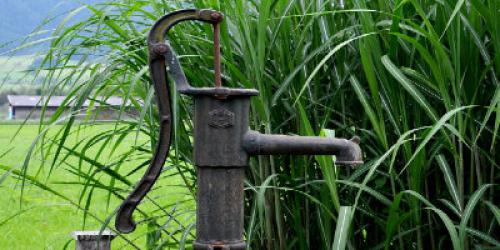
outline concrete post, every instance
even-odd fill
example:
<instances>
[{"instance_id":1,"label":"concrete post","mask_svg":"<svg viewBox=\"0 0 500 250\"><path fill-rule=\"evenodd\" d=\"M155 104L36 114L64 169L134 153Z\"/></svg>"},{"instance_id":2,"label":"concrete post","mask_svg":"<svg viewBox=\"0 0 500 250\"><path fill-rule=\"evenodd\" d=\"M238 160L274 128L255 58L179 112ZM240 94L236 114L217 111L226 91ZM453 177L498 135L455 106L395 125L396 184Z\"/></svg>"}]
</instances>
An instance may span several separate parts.
<instances>
[{"instance_id":1,"label":"concrete post","mask_svg":"<svg viewBox=\"0 0 500 250\"><path fill-rule=\"evenodd\" d=\"M73 232L73 237L75 241L76 250L111 250L111 242L115 236L110 230L106 230L104 231L77 231Z\"/></svg>"}]
</instances>

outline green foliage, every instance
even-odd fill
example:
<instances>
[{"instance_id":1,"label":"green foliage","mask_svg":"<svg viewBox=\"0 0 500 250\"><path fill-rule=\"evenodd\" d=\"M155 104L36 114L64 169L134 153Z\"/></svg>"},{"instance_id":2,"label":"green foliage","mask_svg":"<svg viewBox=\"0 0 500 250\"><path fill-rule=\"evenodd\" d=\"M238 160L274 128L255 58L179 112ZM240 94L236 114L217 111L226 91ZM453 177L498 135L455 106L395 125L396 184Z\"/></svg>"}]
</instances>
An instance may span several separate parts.
<instances>
[{"instance_id":1,"label":"green foliage","mask_svg":"<svg viewBox=\"0 0 500 250\"><path fill-rule=\"evenodd\" d=\"M327 249L336 248L463 249L499 247L498 204L494 197L499 177L497 146L500 123L500 87L497 79L500 68L500 19L496 18L500 7L496 0L451 1L332 1L325 0L305 1L209 1L199 0L188 3L159 1L116 1L76 9L70 16L82 11L91 11L89 20L55 29L50 48L38 71L46 75L44 85L48 91L62 86L72 88L71 96L80 103L89 96L120 95L131 101L140 114L136 120L125 122L128 128L103 131L101 135L87 139L83 148L69 148L65 139L73 131L74 117L52 117L49 122L67 121L58 134L49 137L41 135L37 142L41 149L54 154L54 160L42 166L56 169L70 154L91 165L88 174L77 173L85 180L81 196L91 208L90 194L98 173L109 177L109 201L119 199L129 192L134 182L121 167L126 158L97 154L94 159L83 157L86 151L98 144L103 148L115 147L124 143L120 138L129 134L145 134L149 143L132 147L129 154L138 154L145 161L136 165L133 172L143 172L156 141L158 119L147 69L146 35L151 24L162 15L176 9L187 7L220 9L226 16L222 37L224 86L253 87L260 91L260 97L252 99L252 128L263 132L330 136L333 128L337 137L360 136L366 163L356 168L333 166L328 157L260 157L253 160L247 171L246 238L251 249ZM205 86L213 81L211 27L194 23L175 28L169 36L192 86ZM174 96L175 141L165 174L180 176L194 199L196 175L191 163L192 101L188 98ZM141 222L149 228L157 228L158 234L148 234L148 246L160 248L164 242L185 246L192 238L192 223L170 223L179 216L194 216L193 211L178 212L167 209L159 203L157 210L141 213ZM23 171L33 166L27 160ZM98 164L103 158L110 158L105 164ZM165 194L170 189L158 187Z\"/></svg>"}]
</instances>

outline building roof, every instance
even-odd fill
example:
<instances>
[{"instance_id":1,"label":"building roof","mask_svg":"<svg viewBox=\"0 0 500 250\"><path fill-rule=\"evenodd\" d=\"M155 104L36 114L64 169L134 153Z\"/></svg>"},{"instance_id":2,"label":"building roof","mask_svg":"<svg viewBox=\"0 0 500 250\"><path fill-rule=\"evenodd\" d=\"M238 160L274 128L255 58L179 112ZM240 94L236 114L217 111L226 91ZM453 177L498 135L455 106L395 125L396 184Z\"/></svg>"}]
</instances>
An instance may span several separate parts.
<instances>
[{"instance_id":1,"label":"building roof","mask_svg":"<svg viewBox=\"0 0 500 250\"><path fill-rule=\"evenodd\" d=\"M49 107L58 107L62 105L67 98L67 96L51 96L50 98L46 96L41 96L19 95L7 95L7 99L10 106L17 107L40 107L44 106ZM99 96L94 100L93 106L100 106L103 101L106 105L113 106L121 106L123 103L123 98L116 96L111 96L107 97ZM88 107L92 101L86 100L83 105L83 107ZM127 105L130 105L129 101ZM70 105L73 101L72 99Z\"/></svg>"}]
</instances>

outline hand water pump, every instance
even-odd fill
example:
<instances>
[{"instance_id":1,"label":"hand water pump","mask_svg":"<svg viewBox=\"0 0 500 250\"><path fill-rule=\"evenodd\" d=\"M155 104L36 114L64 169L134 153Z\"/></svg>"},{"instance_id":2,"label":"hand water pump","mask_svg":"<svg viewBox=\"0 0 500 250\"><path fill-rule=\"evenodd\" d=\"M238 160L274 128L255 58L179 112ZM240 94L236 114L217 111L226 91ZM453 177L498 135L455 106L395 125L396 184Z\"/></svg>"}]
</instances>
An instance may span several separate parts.
<instances>
[{"instance_id":1,"label":"hand water pump","mask_svg":"<svg viewBox=\"0 0 500 250\"><path fill-rule=\"evenodd\" d=\"M249 164L249 157L257 155L336 155L336 165L356 165L362 163L362 155L357 136L350 140L343 139L302 136L274 135L263 134L249 129L249 119L250 99L260 93L256 89L230 88L221 86L219 33L223 16L219 11L188 9L173 12L163 17L154 24L148 38L149 58L149 68L156 93L160 119L159 140L152 160L146 172L133 191L119 208L115 221L117 230L124 233L132 232L136 227L131 214L153 185L160 173L169 151L172 129L171 105L167 73L175 84L176 90L182 94L193 96L195 108L194 123L194 163L197 170L196 239L193 244L195 250L209 250L222 249L226 250L245 249L245 242L243 238L244 204L244 173ZM215 87L206 87L198 88L190 86L177 58L166 38L166 34L175 24L188 20L196 20L214 25Z\"/></svg>"}]
</instances>

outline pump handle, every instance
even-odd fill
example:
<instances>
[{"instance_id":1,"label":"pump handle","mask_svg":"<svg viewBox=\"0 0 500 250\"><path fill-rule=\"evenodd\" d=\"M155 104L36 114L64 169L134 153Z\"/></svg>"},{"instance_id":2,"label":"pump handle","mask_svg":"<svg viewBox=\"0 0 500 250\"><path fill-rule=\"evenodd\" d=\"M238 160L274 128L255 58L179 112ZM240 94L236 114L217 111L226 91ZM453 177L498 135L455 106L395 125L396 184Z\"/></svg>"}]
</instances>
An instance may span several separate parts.
<instances>
[{"instance_id":1,"label":"pump handle","mask_svg":"<svg viewBox=\"0 0 500 250\"><path fill-rule=\"evenodd\" d=\"M154 25L148 36L149 63L150 73L157 97L160 121L159 134L159 139L153 157L149 166L144 175L133 191L121 205L117 212L115 223L116 229L123 233L128 233L135 230L136 224L132 219L132 215L137 206L149 191L158 177L161 171L169 152L172 132L171 102L167 71L175 84L177 91L183 93L193 89L189 84L177 58L177 57L166 39L166 35L173 26L181 21L194 20L210 23L216 26L222 21L223 15L219 12L211 10L184 9L167 14L158 20Z\"/></svg>"}]
</instances>

